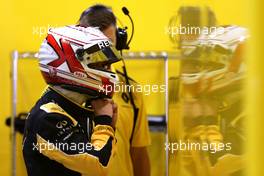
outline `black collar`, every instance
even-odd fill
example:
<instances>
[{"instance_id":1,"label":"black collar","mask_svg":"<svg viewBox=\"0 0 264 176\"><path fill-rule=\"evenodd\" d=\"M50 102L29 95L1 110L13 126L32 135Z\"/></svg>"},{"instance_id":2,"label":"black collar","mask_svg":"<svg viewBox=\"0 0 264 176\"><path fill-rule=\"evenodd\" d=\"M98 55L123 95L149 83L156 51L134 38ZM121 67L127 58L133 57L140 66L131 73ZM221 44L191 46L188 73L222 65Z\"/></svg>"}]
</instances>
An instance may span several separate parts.
<instances>
[{"instance_id":1,"label":"black collar","mask_svg":"<svg viewBox=\"0 0 264 176\"><path fill-rule=\"evenodd\" d=\"M51 102L51 101L57 104L70 115L78 121L82 121L83 119L84 118L91 117L92 113L93 115L93 110L89 109L77 104L55 90L52 88L50 87L49 86L42 97L43 98L45 102Z\"/></svg>"}]
</instances>

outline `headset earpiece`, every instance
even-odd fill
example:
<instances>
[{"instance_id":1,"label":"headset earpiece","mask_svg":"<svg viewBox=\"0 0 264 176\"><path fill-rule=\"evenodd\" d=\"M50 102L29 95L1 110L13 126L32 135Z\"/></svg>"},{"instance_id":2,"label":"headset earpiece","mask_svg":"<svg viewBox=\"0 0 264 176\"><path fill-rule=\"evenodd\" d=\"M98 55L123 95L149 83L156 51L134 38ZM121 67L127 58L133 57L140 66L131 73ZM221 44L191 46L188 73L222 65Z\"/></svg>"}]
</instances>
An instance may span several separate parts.
<instances>
[{"instance_id":1,"label":"headset earpiece","mask_svg":"<svg viewBox=\"0 0 264 176\"><path fill-rule=\"evenodd\" d=\"M116 49L118 50L129 49L128 45L127 44L127 30L126 32L127 27L123 28L117 28L116 33Z\"/></svg>"}]
</instances>

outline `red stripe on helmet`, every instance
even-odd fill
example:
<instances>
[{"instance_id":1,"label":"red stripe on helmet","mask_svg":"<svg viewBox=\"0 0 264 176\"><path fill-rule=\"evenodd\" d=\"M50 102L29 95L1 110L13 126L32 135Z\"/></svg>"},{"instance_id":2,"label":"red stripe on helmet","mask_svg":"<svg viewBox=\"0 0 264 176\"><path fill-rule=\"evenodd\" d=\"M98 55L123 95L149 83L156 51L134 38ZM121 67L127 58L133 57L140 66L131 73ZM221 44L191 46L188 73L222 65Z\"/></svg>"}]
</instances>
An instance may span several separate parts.
<instances>
[{"instance_id":1,"label":"red stripe on helmet","mask_svg":"<svg viewBox=\"0 0 264 176\"><path fill-rule=\"evenodd\" d=\"M69 68L72 73L76 71L83 72L84 69L83 68L79 61L78 61L72 48L69 42L70 41L68 41L64 39L60 39L61 47L59 45L54 37L50 33L47 37L47 41L50 46L52 47L59 57L59 58L47 64L50 66L58 68L56 67L58 67L66 61Z\"/></svg>"}]
</instances>

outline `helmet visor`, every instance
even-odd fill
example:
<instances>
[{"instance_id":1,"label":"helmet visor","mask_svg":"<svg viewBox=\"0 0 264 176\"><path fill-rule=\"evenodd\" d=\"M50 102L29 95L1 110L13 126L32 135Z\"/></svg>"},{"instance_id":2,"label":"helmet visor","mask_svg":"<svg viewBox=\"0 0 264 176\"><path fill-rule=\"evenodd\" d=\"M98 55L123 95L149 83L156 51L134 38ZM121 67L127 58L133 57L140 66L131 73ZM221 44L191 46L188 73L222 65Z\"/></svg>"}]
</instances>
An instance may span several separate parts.
<instances>
[{"instance_id":1,"label":"helmet visor","mask_svg":"<svg viewBox=\"0 0 264 176\"><path fill-rule=\"evenodd\" d=\"M91 48L87 49L84 54L83 59L87 62L87 66L90 68L107 71L109 71L109 69L112 63L114 63L120 61L122 58L118 51L117 51L115 47L111 46L107 46L109 47L105 47L97 51L90 53Z\"/></svg>"}]
</instances>

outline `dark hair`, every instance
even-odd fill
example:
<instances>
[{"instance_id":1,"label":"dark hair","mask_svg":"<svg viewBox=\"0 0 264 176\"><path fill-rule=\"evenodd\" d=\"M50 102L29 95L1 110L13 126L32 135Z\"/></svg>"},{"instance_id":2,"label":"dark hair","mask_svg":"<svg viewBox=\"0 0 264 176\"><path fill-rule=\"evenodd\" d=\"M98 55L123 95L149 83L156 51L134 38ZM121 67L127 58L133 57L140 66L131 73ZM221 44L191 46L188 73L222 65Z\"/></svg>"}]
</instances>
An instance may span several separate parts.
<instances>
[{"instance_id":1,"label":"dark hair","mask_svg":"<svg viewBox=\"0 0 264 176\"><path fill-rule=\"evenodd\" d=\"M111 8L105 6L100 4L97 4L90 7L82 13L79 19L79 25L87 27L88 26L95 27L99 27L100 30L104 30L105 29L111 25L116 25L116 18L111 9Z\"/></svg>"}]
</instances>

